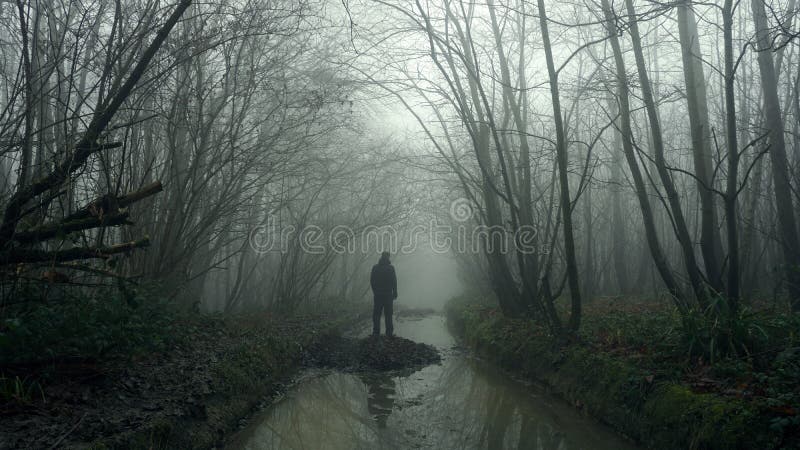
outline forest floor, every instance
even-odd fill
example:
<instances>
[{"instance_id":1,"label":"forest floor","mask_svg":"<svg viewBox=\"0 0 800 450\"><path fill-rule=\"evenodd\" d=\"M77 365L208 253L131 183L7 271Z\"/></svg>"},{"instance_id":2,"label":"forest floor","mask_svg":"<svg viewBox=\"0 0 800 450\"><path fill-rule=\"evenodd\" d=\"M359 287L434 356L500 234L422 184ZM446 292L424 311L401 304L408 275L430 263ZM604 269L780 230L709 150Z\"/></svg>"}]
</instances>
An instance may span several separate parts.
<instances>
[{"instance_id":1,"label":"forest floor","mask_svg":"<svg viewBox=\"0 0 800 450\"><path fill-rule=\"evenodd\" d=\"M157 322L170 322L156 334L142 332L145 341L160 340L159 346L141 345L128 351L83 352L83 356L45 358L33 364L6 360L0 368L0 448L124 447L129 448L209 448L220 442L224 434L236 428L240 419L267 402L289 381L293 372L302 365L304 349L319 341L321 336L337 335L341 327L359 320L357 311L349 310L332 315L276 316L264 314L224 319L218 316L178 315L170 318L152 317ZM143 326L148 317L142 317L142 324L126 322L127 340L131 340L137 326Z\"/></svg>"},{"instance_id":2,"label":"forest floor","mask_svg":"<svg viewBox=\"0 0 800 450\"><path fill-rule=\"evenodd\" d=\"M360 372L393 371L413 369L439 363L441 359L438 351L435 347L421 343L417 343L401 337L372 336L358 339L344 336L333 336L327 339L318 341L304 352L304 362L306 366L333 369L345 372Z\"/></svg>"},{"instance_id":3,"label":"forest floor","mask_svg":"<svg viewBox=\"0 0 800 450\"><path fill-rule=\"evenodd\" d=\"M448 320L455 332L480 354L520 377L544 384L574 405L649 448L800 448L800 316L765 308L744 311L729 329L720 330L721 325L692 319L682 320L668 304L640 300L607 298L591 301L584 308L584 321L579 338L564 346L553 338L544 327L532 320L514 320L503 317L497 308L469 299L453 300L447 307ZM725 344L736 351L720 352Z\"/></svg>"},{"instance_id":4,"label":"forest floor","mask_svg":"<svg viewBox=\"0 0 800 450\"><path fill-rule=\"evenodd\" d=\"M245 425L247 416L268 405L288 387L301 368L319 367L350 371L396 370L439 361L439 355L434 348L400 338L363 338L343 337L343 332L366 319L370 308L355 306L313 314L276 315L261 313L235 317L181 313L151 302L139 307L113 297L100 303L80 300L42 305L7 314L0 327L0 448L212 448L220 445L227 434ZM409 310L399 315L428 314Z\"/></svg>"}]
</instances>

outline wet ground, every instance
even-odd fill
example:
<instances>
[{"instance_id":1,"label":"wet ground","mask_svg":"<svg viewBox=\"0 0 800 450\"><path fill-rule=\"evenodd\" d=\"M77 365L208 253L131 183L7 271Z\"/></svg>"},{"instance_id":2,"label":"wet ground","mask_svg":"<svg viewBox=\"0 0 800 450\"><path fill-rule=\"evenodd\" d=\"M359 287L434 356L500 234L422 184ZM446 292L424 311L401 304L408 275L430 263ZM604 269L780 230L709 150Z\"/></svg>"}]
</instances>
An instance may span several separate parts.
<instances>
[{"instance_id":1,"label":"wet ground","mask_svg":"<svg viewBox=\"0 0 800 450\"><path fill-rule=\"evenodd\" d=\"M384 372L393 371L396 375L412 373L426 366L440 363L441 359L438 349L431 345L417 342L397 336L372 336L366 337L330 335L323 336L303 352L302 359L303 366L307 368L320 368L335 369L341 372Z\"/></svg>"},{"instance_id":2,"label":"wet ground","mask_svg":"<svg viewBox=\"0 0 800 450\"><path fill-rule=\"evenodd\" d=\"M534 387L523 385L486 363L470 357L467 352L457 347L441 316L435 315L417 319L400 319L396 325L396 335L435 346L440 350L442 362L411 373L346 373L335 371L310 371L282 400L255 416L247 427L232 437L226 449L405 449L424 448L447 449L622 449L633 448L629 443L560 400L549 396Z\"/></svg>"}]
</instances>

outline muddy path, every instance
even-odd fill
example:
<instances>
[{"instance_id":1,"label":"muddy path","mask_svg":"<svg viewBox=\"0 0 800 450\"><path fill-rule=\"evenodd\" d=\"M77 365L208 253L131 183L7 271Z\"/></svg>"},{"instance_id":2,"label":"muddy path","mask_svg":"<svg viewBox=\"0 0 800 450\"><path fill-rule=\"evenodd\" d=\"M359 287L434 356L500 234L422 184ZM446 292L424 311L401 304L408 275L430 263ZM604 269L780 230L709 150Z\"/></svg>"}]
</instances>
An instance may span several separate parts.
<instances>
[{"instance_id":1,"label":"muddy path","mask_svg":"<svg viewBox=\"0 0 800 450\"><path fill-rule=\"evenodd\" d=\"M396 325L396 334L419 343L431 345L439 351L442 361L404 371L325 369L309 369L281 399L250 419L247 426L227 440L226 449L403 449L412 448L461 449L501 448L550 449L632 449L631 444L604 427L583 416L569 405L532 386L524 385L483 361L474 358L464 349L459 347L448 330L443 315L429 315L422 317L400 317ZM369 330L365 327L359 333L364 336Z\"/></svg>"}]
</instances>

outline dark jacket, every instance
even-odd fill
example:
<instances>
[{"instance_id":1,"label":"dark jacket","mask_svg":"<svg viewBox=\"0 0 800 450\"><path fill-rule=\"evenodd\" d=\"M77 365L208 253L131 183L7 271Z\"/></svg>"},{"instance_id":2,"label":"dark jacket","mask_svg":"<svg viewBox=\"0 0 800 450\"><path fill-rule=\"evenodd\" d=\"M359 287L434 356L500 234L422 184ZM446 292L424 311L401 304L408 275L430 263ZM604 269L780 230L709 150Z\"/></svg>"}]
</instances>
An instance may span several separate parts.
<instances>
[{"instance_id":1,"label":"dark jacket","mask_svg":"<svg viewBox=\"0 0 800 450\"><path fill-rule=\"evenodd\" d=\"M397 297L397 283L395 269L387 259L382 259L372 268L370 281L374 296L376 297L389 298L393 299Z\"/></svg>"}]
</instances>

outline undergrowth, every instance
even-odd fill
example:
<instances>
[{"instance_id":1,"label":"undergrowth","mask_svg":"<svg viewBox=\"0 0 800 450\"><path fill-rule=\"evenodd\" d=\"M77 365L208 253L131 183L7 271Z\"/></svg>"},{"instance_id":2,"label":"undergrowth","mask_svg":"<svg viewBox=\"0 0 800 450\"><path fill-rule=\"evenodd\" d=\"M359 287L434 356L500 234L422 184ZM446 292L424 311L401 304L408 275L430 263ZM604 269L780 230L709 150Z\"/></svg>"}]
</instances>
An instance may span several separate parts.
<instances>
[{"instance_id":1,"label":"undergrowth","mask_svg":"<svg viewBox=\"0 0 800 450\"><path fill-rule=\"evenodd\" d=\"M713 314L696 310L682 315L669 305L636 300L603 299L585 304L584 319L578 339L565 347L533 320L517 320L504 318L497 307L462 299L448 305L470 329L460 331L505 368L535 373L542 367L564 368L565 361L584 361L590 365L574 372L588 376L578 386L598 385L609 386L632 374L635 379L630 388L620 387L617 397L642 400L654 386L671 386L663 398L673 398L681 391L704 399L698 411L715 402L731 406L740 415L755 414L769 426L769 431L786 448L796 448L800 435L800 315L782 311L744 307L736 314ZM608 380L597 380L599 366L619 368L609 372ZM637 402L623 401L629 408Z\"/></svg>"},{"instance_id":2,"label":"undergrowth","mask_svg":"<svg viewBox=\"0 0 800 450\"><path fill-rule=\"evenodd\" d=\"M94 289L90 291L64 289L55 300L42 295L41 287L34 285L15 296L13 303L0 309L0 399L14 399L21 400L36 395L39 383L50 374L51 370L63 365L95 362L107 358L128 357L143 353L164 350L181 339L183 335L180 329L181 314L164 299L155 294L157 286L144 286L122 292L113 288Z\"/></svg>"}]
</instances>

